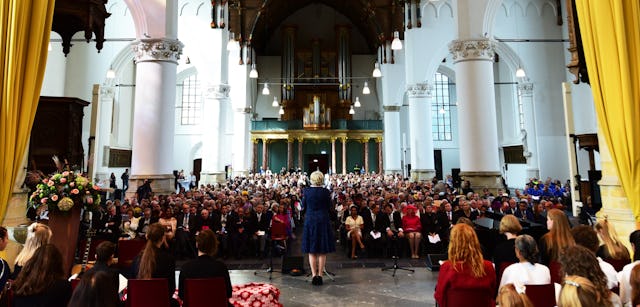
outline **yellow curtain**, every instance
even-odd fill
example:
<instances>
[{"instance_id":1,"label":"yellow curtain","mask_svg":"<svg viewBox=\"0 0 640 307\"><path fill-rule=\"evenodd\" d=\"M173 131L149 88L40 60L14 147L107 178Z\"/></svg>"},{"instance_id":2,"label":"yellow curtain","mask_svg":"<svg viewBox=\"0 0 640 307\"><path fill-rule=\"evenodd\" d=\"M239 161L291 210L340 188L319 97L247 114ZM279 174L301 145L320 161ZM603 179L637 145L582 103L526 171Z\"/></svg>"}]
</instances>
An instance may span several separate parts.
<instances>
[{"instance_id":1,"label":"yellow curtain","mask_svg":"<svg viewBox=\"0 0 640 307\"><path fill-rule=\"evenodd\" d=\"M636 223L640 222L640 70L640 5L638 0L576 0L576 5L586 61L598 119L615 165L623 188L633 211Z\"/></svg>"},{"instance_id":2,"label":"yellow curtain","mask_svg":"<svg viewBox=\"0 0 640 307\"><path fill-rule=\"evenodd\" d=\"M18 172L22 166L22 158L27 146L40 94L41 87L44 75L55 2L54 0L0 0L0 82L2 86L1 97L2 108L0 112L0 147L3 151L0 155L1 178L0 183L0 218L4 219L7 207Z\"/></svg>"}]
</instances>

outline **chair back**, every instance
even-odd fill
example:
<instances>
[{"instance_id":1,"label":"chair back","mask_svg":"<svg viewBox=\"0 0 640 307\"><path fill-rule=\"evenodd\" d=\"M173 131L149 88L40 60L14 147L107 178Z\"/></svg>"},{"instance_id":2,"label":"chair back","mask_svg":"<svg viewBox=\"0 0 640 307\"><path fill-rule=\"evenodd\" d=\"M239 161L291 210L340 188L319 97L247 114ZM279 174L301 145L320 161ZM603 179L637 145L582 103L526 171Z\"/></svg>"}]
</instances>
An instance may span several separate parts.
<instances>
[{"instance_id":1,"label":"chair back","mask_svg":"<svg viewBox=\"0 0 640 307\"><path fill-rule=\"evenodd\" d=\"M71 280L71 287L73 293L79 284L81 280L80 278L76 278Z\"/></svg>"},{"instance_id":2,"label":"chair back","mask_svg":"<svg viewBox=\"0 0 640 307\"><path fill-rule=\"evenodd\" d=\"M617 272L621 272L625 265L626 265L632 262L631 261L630 259L619 259L607 258L602 260L612 265L616 271Z\"/></svg>"},{"instance_id":3,"label":"chair back","mask_svg":"<svg viewBox=\"0 0 640 307\"><path fill-rule=\"evenodd\" d=\"M274 240L286 240L288 236L287 235L286 223L282 223L274 221L271 226L271 239Z\"/></svg>"},{"instance_id":4,"label":"chair back","mask_svg":"<svg viewBox=\"0 0 640 307\"><path fill-rule=\"evenodd\" d=\"M551 307L556 306L555 287L553 283L549 284L539 285L526 285L526 288L525 292L527 296L531 301L535 307Z\"/></svg>"},{"instance_id":5,"label":"chair back","mask_svg":"<svg viewBox=\"0 0 640 307\"><path fill-rule=\"evenodd\" d=\"M476 288L458 289L449 289L446 291L444 303L442 307L455 307L464 306L487 307L495 307L496 305L494 299L494 293L485 289Z\"/></svg>"},{"instance_id":6,"label":"chair back","mask_svg":"<svg viewBox=\"0 0 640 307\"><path fill-rule=\"evenodd\" d=\"M183 307L224 307L228 306L227 290L224 278L220 277L215 278L199 279L185 279L185 292L184 296Z\"/></svg>"},{"instance_id":7,"label":"chair back","mask_svg":"<svg viewBox=\"0 0 640 307\"><path fill-rule=\"evenodd\" d=\"M549 266L551 281L552 285L554 283L562 284L563 277L561 271L562 273L562 267L560 263L556 261L550 261Z\"/></svg>"},{"instance_id":8,"label":"chair back","mask_svg":"<svg viewBox=\"0 0 640 307\"><path fill-rule=\"evenodd\" d=\"M118 240L118 259L117 266L121 269L128 269L132 267L133 261L138 254L145 248L146 240L134 239L132 240Z\"/></svg>"},{"instance_id":9,"label":"chair back","mask_svg":"<svg viewBox=\"0 0 640 307\"><path fill-rule=\"evenodd\" d=\"M169 293L168 284L168 279L128 279L126 307L169 307L170 305L168 293Z\"/></svg>"},{"instance_id":10,"label":"chair back","mask_svg":"<svg viewBox=\"0 0 640 307\"><path fill-rule=\"evenodd\" d=\"M501 262L498 268L497 269L497 283L500 284L503 273L506 268L511 265L515 263L513 262Z\"/></svg>"}]
</instances>

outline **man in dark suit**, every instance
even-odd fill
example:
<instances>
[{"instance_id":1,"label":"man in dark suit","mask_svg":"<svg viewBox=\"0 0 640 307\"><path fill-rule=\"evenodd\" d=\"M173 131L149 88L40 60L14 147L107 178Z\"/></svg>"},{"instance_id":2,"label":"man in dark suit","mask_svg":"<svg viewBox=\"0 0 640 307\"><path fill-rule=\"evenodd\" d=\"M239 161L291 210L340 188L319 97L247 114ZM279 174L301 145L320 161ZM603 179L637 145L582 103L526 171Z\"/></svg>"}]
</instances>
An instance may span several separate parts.
<instances>
[{"instance_id":1,"label":"man in dark suit","mask_svg":"<svg viewBox=\"0 0 640 307\"><path fill-rule=\"evenodd\" d=\"M227 221L227 226L229 235L229 239L232 244L231 250L233 253L236 259L241 259L240 258L246 249L248 241L247 229L248 223L245 216L243 207L238 207L235 212L231 211Z\"/></svg>"},{"instance_id":2,"label":"man in dark suit","mask_svg":"<svg viewBox=\"0 0 640 307\"><path fill-rule=\"evenodd\" d=\"M521 199L518 205L518 208L514 214L517 218L522 219L524 219L530 221L534 221L534 217L533 213L528 207L528 203L526 199Z\"/></svg>"},{"instance_id":3,"label":"man in dark suit","mask_svg":"<svg viewBox=\"0 0 640 307\"><path fill-rule=\"evenodd\" d=\"M390 251L392 256L400 256L405 246L405 240L404 233L402 227L401 215L399 211L393 211L393 204L386 204L384 208L384 212L381 216L382 218L380 227L384 227L385 231L386 241L386 246L385 251Z\"/></svg>"},{"instance_id":4,"label":"man in dark suit","mask_svg":"<svg viewBox=\"0 0 640 307\"><path fill-rule=\"evenodd\" d=\"M379 220L380 214L380 205L375 203L371 205L371 210L366 215L362 215L364 222L363 235L368 254L370 256L376 255L379 251L383 251L385 246L386 240L386 236L384 235L386 231L386 227L382 227L384 216Z\"/></svg>"},{"instance_id":5,"label":"man in dark suit","mask_svg":"<svg viewBox=\"0 0 640 307\"><path fill-rule=\"evenodd\" d=\"M254 225L253 230L252 239L257 250L256 251L257 255L261 260L265 255L265 248L267 240L271 218L270 214L264 211L264 207L261 203L255 206L255 212L251 212L249 223Z\"/></svg>"},{"instance_id":6,"label":"man in dark suit","mask_svg":"<svg viewBox=\"0 0 640 307\"><path fill-rule=\"evenodd\" d=\"M221 277L225 280L225 292L228 298L230 298L232 294L232 286L231 284L228 270L225 264L214 259L213 256L217 253L218 242L214 233L210 230L204 230L200 232L196 238L196 244L198 251L198 256L197 258L186 263L181 267L179 278L179 289L178 294L181 299L185 299L185 287L187 279L199 279Z\"/></svg>"},{"instance_id":7,"label":"man in dark suit","mask_svg":"<svg viewBox=\"0 0 640 307\"><path fill-rule=\"evenodd\" d=\"M140 220L138 226L137 230L136 230L138 239L139 238L145 238L147 230L151 224L158 222L158 216L154 217L152 214L152 208L148 207L144 209L143 216Z\"/></svg>"},{"instance_id":8,"label":"man in dark suit","mask_svg":"<svg viewBox=\"0 0 640 307\"><path fill-rule=\"evenodd\" d=\"M182 212L176 217L177 221L177 230L175 234L176 238L176 253L179 258L188 257L186 258L191 258L195 257L195 246L194 242L196 227L196 215L190 213L190 206L187 204L182 204Z\"/></svg>"}]
</instances>

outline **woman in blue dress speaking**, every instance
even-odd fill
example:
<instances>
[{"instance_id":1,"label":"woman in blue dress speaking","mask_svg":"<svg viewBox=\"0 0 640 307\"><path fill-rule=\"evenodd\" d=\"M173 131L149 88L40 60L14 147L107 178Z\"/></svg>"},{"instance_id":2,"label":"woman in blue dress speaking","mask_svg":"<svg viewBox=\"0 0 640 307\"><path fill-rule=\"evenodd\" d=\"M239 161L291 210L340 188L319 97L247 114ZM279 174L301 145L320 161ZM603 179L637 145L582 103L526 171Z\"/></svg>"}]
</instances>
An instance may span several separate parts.
<instances>
[{"instance_id":1,"label":"woman in blue dress speaking","mask_svg":"<svg viewBox=\"0 0 640 307\"><path fill-rule=\"evenodd\" d=\"M309 261L313 278L312 285L322 285L322 275L325 270L326 256L327 253L335 252L335 242L329 214L331 209L330 191L323 187L324 177L323 172L316 171L311 174L310 178L311 186L303 191L302 207L306 211L302 241L302 253L309 253Z\"/></svg>"}]
</instances>

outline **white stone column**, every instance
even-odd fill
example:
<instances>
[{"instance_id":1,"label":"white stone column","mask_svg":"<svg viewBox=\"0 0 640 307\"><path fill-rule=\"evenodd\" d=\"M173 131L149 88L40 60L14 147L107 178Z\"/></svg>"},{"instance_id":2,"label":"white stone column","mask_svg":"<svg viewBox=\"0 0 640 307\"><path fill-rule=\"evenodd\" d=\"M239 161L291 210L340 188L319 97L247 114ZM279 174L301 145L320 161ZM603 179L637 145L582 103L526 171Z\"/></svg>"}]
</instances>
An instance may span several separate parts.
<instances>
[{"instance_id":1,"label":"white stone column","mask_svg":"<svg viewBox=\"0 0 640 307\"><path fill-rule=\"evenodd\" d=\"M222 151L230 149L224 145L224 127L226 114L225 109L228 102L228 97L230 89L228 85L208 85L204 93L203 112L205 120L202 121L203 141L202 149L203 157L202 156L201 184L213 184L223 182L225 178L223 155Z\"/></svg>"},{"instance_id":2,"label":"white stone column","mask_svg":"<svg viewBox=\"0 0 640 307\"><path fill-rule=\"evenodd\" d=\"M433 86L426 83L417 83L408 86L407 90L409 103L410 137L411 161L411 177L413 181L430 181L435 175L432 128L431 107L431 100L433 96Z\"/></svg>"},{"instance_id":3,"label":"white stone column","mask_svg":"<svg viewBox=\"0 0 640 307\"><path fill-rule=\"evenodd\" d=\"M338 173L336 167L337 167L336 160L336 143L337 137L332 137L330 138L331 144L331 169L332 173Z\"/></svg>"},{"instance_id":4,"label":"white stone column","mask_svg":"<svg viewBox=\"0 0 640 307\"><path fill-rule=\"evenodd\" d=\"M527 178L539 178L539 159L537 135L536 122L533 94L533 83L521 83L517 85L520 102L522 103L524 116L524 132L522 132L523 148L523 154L527 161Z\"/></svg>"},{"instance_id":5,"label":"white stone column","mask_svg":"<svg viewBox=\"0 0 640 307\"><path fill-rule=\"evenodd\" d=\"M249 106L245 108L236 108L233 117L233 135L234 133L232 144L233 151L232 164L234 176L247 176L250 172L250 154L249 145L251 140L250 137L250 119L252 114L252 110Z\"/></svg>"},{"instance_id":6,"label":"white stone column","mask_svg":"<svg viewBox=\"0 0 640 307\"><path fill-rule=\"evenodd\" d=\"M452 54L456 75L456 86L458 101L458 111L461 176L470 181L473 188L479 190L485 187L495 191L502 186L498 148L498 141L493 70L494 50L494 43L488 39L470 39L466 40L454 40L449 45L449 50Z\"/></svg>"},{"instance_id":7,"label":"white stone column","mask_svg":"<svg viewBox=\"0 0 640 307\"><path fill-rule=\"evenodd\" d=\"M402 153L400 135L400 106L384 106L384 129L383 131L384 135L383 139L384 151L384 161L383 165L385 174L395 174L402 173L401 156Z\"/></svg>"},{"instance_id":8,"label":"white stone column","mask_svg":"<svg viewBox=\"0 0 640 307\"><path fill-rule=\"evenodd\" d=\"M162 38L151 38L147 39L139 39L133 43L136 65L136 80L132 148L132 159L130 185L127 196L132 196L144 179L153 179L151 186L155 193L165 194L174 191L173 160L174 122L176 82L176 67L182 50L183 44L176 39Z\"/></svg>"}]
</instances>

